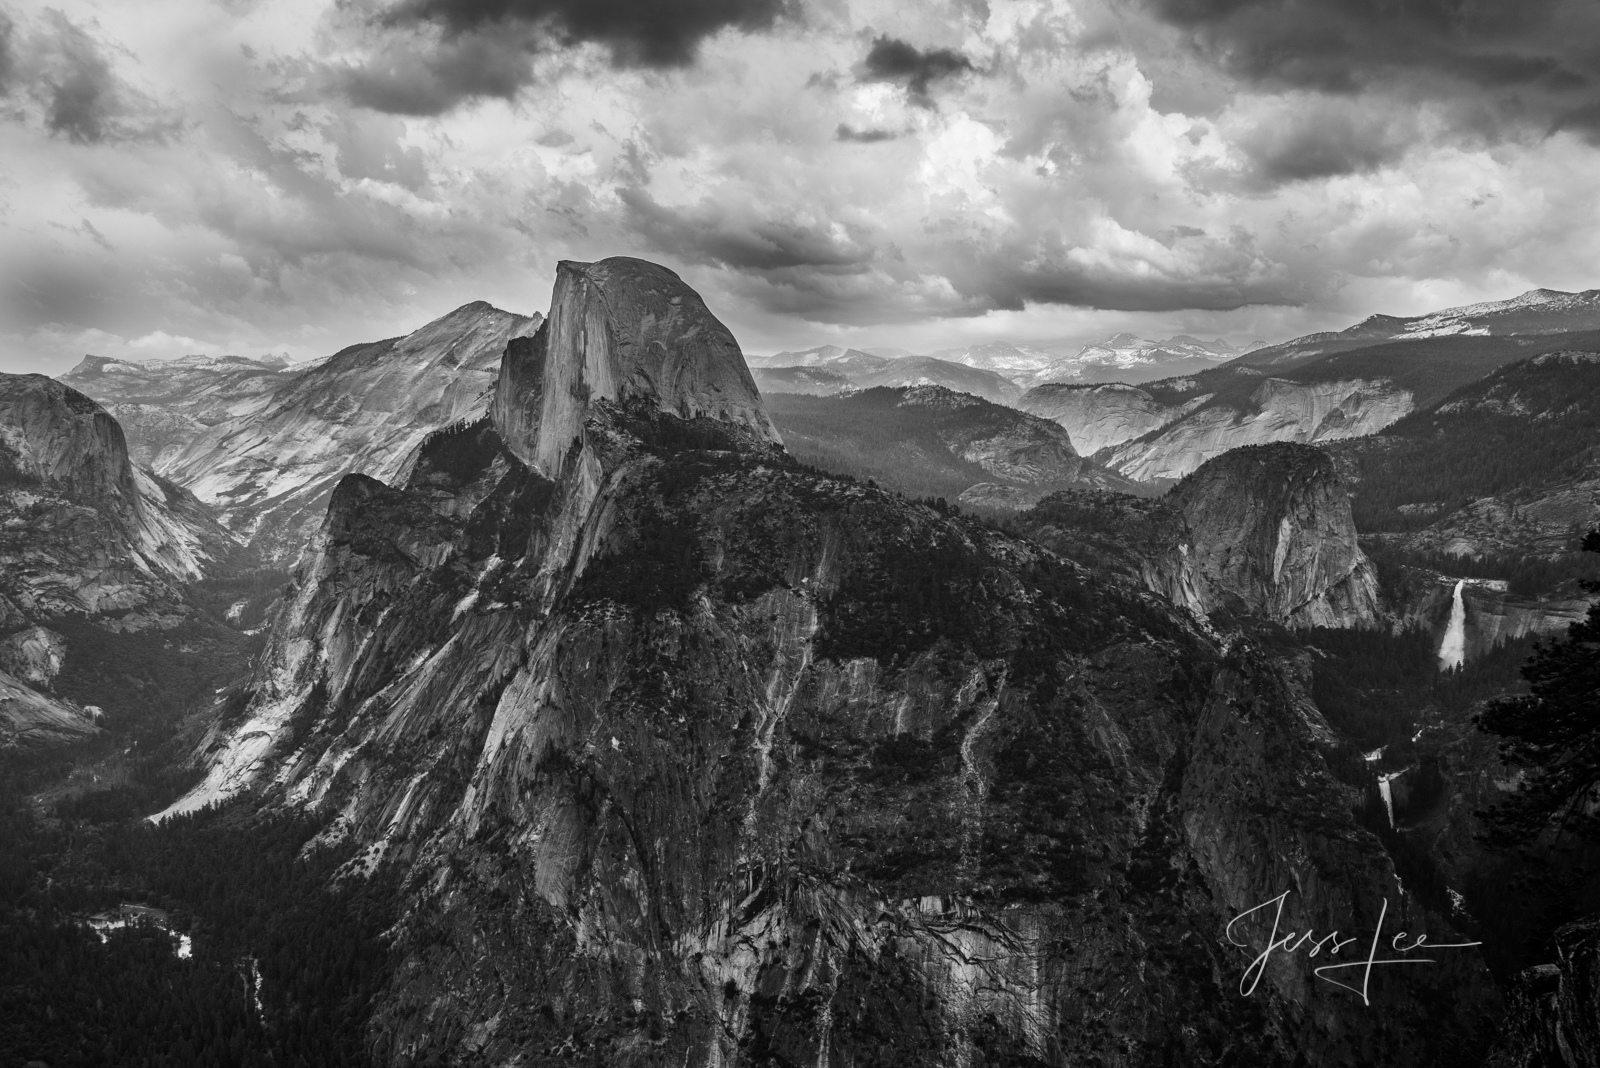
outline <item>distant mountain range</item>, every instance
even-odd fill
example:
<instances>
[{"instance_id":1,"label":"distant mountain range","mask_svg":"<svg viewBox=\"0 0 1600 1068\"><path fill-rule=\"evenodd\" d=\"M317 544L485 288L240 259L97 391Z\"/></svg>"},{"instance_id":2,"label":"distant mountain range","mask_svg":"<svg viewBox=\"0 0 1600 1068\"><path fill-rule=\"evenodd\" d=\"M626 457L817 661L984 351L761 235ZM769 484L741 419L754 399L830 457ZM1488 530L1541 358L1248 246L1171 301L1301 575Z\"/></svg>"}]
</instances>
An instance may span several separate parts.
<instances>
[{"instance_id":1,"label":"distant mountain range","mask_svg":"<svg viewBox=\"0 0 1600 1068\"><path fill-rule=\"evenodd\" d=\"M483 413L508 339L533 333L541 321L474 301L403 337L350 346L316 361L291 365L287 360L197 356L167 361L130 362L90 356L60 379L100 401L123 425L132 458L188 489L214 508L220 520L276 564L291 564L325 513L328 495L339 478L354 470L387 480L399 476L424 435L451 422Z\"/></svg>"},{"instance_id":2,"label":"distant mountain range","mask_svg":"<svg viewBox=\"0 0 1600 1068\"><path fill-rule=\"evenodd\" d=\"M1079 450L1127 477L1143 480L1180 478L1230 448L1270 441L1326 442L1375 434L1412 411L1423 409L1502 366L1551 351L1600 349L1600 291L1573 294L1536 290L1516 298L1410 317L1373 316L1342 332L1318 334L1254 350L1226 363L1189 374L1129 385L1094 385L1066 382L1035 386L1017 403L1023 410L1055 419L1068 430Z\"/></svg>"},{"instance_id":3,"label":"distant mountain range","mask_svg":"<svg viewBox=\"0 0 1600 1068\"><path fill-rule=\"evenodd\" d=\"M926 356L897 348L856 349L827 345L747 360L767 392L830 393L853 387L939 385L974 394L999 403L1012 403L1028 388L1047 383L1144 382L1213 368L1261 346L1260 342L1238 348L1221 339L1206 342L1183 334L1157 342L1122 332L1068 354L1001 341L938 350ZM792 368L809 368L829 372L835 379L793 374Z\"/></svg>"},{"instance_id":4,"label":"distant mountain range","mask_svg":"<svg viewBox=\"0 0 1600 1068\"><path fill-rule=\"evenodd\" d=\"M292 373L293 364L281 357L191 356L168 360L128 361L89 355L59 380L97 399L121 425L127 437L130 456L135 463L157 466L165 462L211 425L257 413Z\"/></svg>"},{"instance_id":5,"label":"distant mountain range","mask_svg":"<svg viewBox=\"0 0 1600 1068\"><path fill-rule=\"evenodd\" d=\"M853 388L920 386L941 386L959 392L972 394L996 403L1013 404L1021 395L1024 387L994 370L929 356L913 355L887 356L829 345L796 352L783 352L767 357L746 358L760 390L771 393L792 392L823 395Z\"/></svg>"},{"instance_id":6,"label":"distant mountain range","mask_svg":"<svg viewBox=\"0 0 1600 1068\"><path fill-rule=\"evenodd\" d=\"M1237 362L1250 366L1278 369L1297 367L1337 352L1392 342L1429 339L1519 335L1532 336L1600 330L1600 289L1574 293L1540 288L1506 300L1462 306L1411 317L1376 314L1344 330L1310 334L1280 344L1256 348L1242 355Z\"/></svg>"}]
</instances>

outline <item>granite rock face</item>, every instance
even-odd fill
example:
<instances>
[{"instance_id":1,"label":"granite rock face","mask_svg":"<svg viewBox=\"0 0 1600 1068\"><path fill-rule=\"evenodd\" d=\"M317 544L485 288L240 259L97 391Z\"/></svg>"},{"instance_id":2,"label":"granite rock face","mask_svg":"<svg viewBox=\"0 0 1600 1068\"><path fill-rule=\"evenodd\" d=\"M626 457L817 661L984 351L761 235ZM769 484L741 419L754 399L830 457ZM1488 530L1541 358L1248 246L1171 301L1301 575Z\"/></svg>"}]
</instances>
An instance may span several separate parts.
<instances>
[{"instance_id":1,"label":"granite rock face","mask_svg":"<svg viewBox=\"0 0 1600 1068\"><path fill-rule=\"evenodd\" d=\"M1399 885L1381 843L1352 820L1353 795L1328 773L1329 731L1291 673L1242 641L1227 649L1138 583L1092 573L1027 540L786 459L755 396L722 366L621 360L616 337L652 337L665 282L631 264L600 286L572 267L555 303L592 284L584 321L511 348L489 418L432 434L401 487L354 475L341 481L241 709L220 720L206 748L207 779L175 812L241 792L328 818L327 838L357 845L348 876L387 869L403 880L403 918L393 933L398 968L379 1002L371 1036L378 1061L392 1064L833 1065L1412 1063L1424 1048L1463 1051L1482 1039L1491 986L1471 954L1374 991L1376 1011L1313 975L1304 957L1278 956L1250 998L1238 980L1257 952L1223 937L1229 920L1290 888L1285 925L1369 930L1384 906L1410 930L1448 931ZM680 320L686 347L705 336Z\"/></svg>"},{"instance_id":2,"label":"granite rock face","mask_svg":"<svg viewBox=\"0 0 1600 1068\"><path fill-rule=\"evenodd\" d=\"M1030 389L1017 404L1022 410L1056 421L1069 433L1076 448L1085 455L1092 455L1147 435L1179 419L1211 397L1196 385L1186 397L1159 398L1150 392L1133 385L1114 383L1087 385L1051 383Z\"/></svg>"},{"instance_id":3,"label":"granite rock face","mask_svg":"<svg viewBox=\"0 0 1600 1068\"><path fill-rule=\"evenodd\" d=\"M0 670L0 753L12 750L33 750L56 747L89 738L99 733L90 715L71 705L49 696Z\"/></svg>"},{"instance_id":4,"label":"granite rock face","mask_svg":"<svg viewBox=\"0 0 1600 1068\"><path fill-rule=\"evenodd\" d=\"M1106 462L1124 475L1141 480L1182 477L1213 457L1243 446L1283 441L1305 444L1373 434L1408 413L1413 407L1411 394L1385 382L1353 381L1300 383L1265 378L1244 405L1201 406L1153 434L1113 449Z\"/></svg>"},{"instance_id":5,"label":"granite rock face","mask_svg":"<svg viewBox=\"0 0 1600 1068\"><path fill-rule=\"evenodd\" d=\"M0 641L0 668L22 682L37 687L48 687L61 670L65 655L65 642L61 635L41 626L31 626L11 634Z\"/></svg>"},{"instance_id":6,"label":"granite rock face","mask_svg":"<svg viewBox=\"0 0 1600 1068\"><path fill-rule=\"evenodd\" d=\"M188 613L182 589L234 555L240 547L189 495L130 463L121 427L101 406L66 385L40 375L0 375L0 600L0 746L22 746L70 741L96 731L81 711L44 694L62 668L67 649L60 635L40 623L67 616L86 617L104 627L122 631L174 625Z\"/></svg>"},{"instance_id":7,"label":"granite rock face","mask_svg":"<svg viewBox=\"0 0 1600 1068\"><path fill-rule=\"evenodd\" d=\"M743 425L763 440L779 442L736 341L693 291L668 269L642 260L619 257L591 264L563 261L558 265L549 318L535 336L510 347L502 365L494 407L495 425L517 458L548 477L557 478L593 401L643 402L683 419L704 418Z\"/></svg>"},{"instance_id":8,"label":"granite rock face","mask_svg":"<svg viewBox=\"0 0 1600 1068\"><path fill-rule=\"evenodd\" d=\"M1022 518L1024 528L1060 552L1089 566L1120 572L1206 620L1220 613L1263 618L1292 627L1376 625L1382 618L1376 571L1359 547L1345 483L1332 461L1317 448L1284 443L1236 449L1206 463L1162 498L1144 501L1102 494L1067 494L1046 499Z\"/></svg>"},{"instance_id":9,"label":"granite rock face","mask_svg":"<svg viewBox=\"0 0 1600 1068\"><path fill-rule=\"evenodd\" d=\"M1412 394L1385 380L1296 381L1265 377L1252 369L1231 367L1195 376L1135 386L1043 386L1030 391L1020 403L1027 410L1057 420L1068 430L1081 452L1091 455L1126 477L1140 481L1182 478L1229 449L1275 442L1317 443L1373 434L1413 410Z\"/></svg>"},{"instance_id":10,"label":"granite rock face","mask_svg":"<svg viewBox=\"0 0 1600 1068\"><path fill-rule=\"evenodd\" d=\"M213 507L224 525L249 542L269 562L285 566L297 557L320 524L334 486L347 473L360 472L386 481L402 477L424 436L440 427L477 418L486 410L507 341L534 331L541 317L524 317L475 301L405 336L348 348L287 378L262 405L208 428L157 470Z\"/></svg>"},{"instance_id":11,"label":"granite rock face","mask_svg":"<svg viewBox=\"0 0 1600 1068\"><path fill-rule=\"evenodd\" d=\"M121 427L101 406L71 388L40 375L0 376L0 495L0 589L31 619L72 613L116 617L131 628L177 611L177 590L238 549L236 541L209 519L191 496L130 463Z\"/></svg>"},{"instance_id":12,"label":"granite rock face","mask_svg":"<svg viewBox=\"0 0 1600 1068\"><path fill-rule=\"evenodd\" d=\"M1376 572L1359 548L1346 485L1328 455L1311 447L1282 444L1234 449L1202 466L1173 490L1170 501L1183 518L1188 537L1179 550L1201 604L1209 612L1222 608L1262 616L1293 626L1350 626L1376 623L1380 615Z\"/></svg>"},{"instance_id":13,"label":"granite rock face","mask_svg":"<svg viewBox=\"0 0 1600 1068\"><path fill-rule=\"evenodd\" d=\"M102 404L123 427L131 459L138 465L161 468L208 427L259 411L282 384L295 373L289 361L280 357L199 356L139 361L88 356L59 379Z\"/></svg>"}]
</instances>

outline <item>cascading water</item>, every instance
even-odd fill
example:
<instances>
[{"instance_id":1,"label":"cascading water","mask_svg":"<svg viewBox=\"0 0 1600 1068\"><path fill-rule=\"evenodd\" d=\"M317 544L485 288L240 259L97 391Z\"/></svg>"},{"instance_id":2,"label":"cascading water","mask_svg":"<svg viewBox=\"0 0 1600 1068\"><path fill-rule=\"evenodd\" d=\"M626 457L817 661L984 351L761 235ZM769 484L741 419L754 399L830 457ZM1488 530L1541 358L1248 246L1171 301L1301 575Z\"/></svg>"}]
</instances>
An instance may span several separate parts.
<instances>
[{"instance_id":1,"label":"cascading water","mask_svg":"<svg viewBox=\"0 0 1600 1068\"><path fill-rule=\"evenodd\" d=\"M1403 772L1393 772L1380 775L1378 779L1380 794L1384 804L1391 829L1395 827L1393 796L1391 785L1391 781L1400 777Z\"/></svg>"},{"instance_id":2,"label":"cascading water","mask_svg":"<svg viewBox=\"0 0 1600 1068\"><path fill-rule=\"evenodd\" d=\"M1451 613L1446 632L1438 652L1439 667L1441 671L1453 670L1461 667L1465 658L1465 609L1463 596L1464 580L1458 580L1454 589Z\"/></svg>"}]
</instances>

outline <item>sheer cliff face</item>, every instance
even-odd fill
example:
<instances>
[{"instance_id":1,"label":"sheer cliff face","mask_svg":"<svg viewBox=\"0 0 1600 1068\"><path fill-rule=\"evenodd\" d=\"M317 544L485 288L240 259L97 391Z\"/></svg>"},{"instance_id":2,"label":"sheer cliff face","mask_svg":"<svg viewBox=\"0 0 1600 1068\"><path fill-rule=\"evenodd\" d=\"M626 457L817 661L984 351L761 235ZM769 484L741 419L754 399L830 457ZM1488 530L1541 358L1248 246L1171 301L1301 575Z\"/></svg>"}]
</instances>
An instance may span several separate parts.
<instances>
[{"instance_id":1,"label":"sheer cliff face","mask_svg":"<svg viewBox=\"0 0 1600 1068\"><path fill-rule=\"evenodd\" d=\"M1332 461L1317 448L1283 443L1235 450L1208 462L1159 501L1138 501L1119 496L1070 494L1047 499L1020 519L1025 530L1071 558L1133 578L1204 620L1222 614L1260 617L1292 627L1375 625L1381 619L1376 572L1359 547L1346 485Z\"/></svg>"},{"instance_id":2,"label":"sheer cliff face","mask_svg":"<svg viewBox=\"0 0 1600 1068\"><path fill-rule=\"evenodd\" d=\"M82 712L43 693L61 668L66 649L59 635L37 623L64 616L89 617L112 629L130 630L174 624L186 613L181 588L238 547L225 533L196 509L193 499L130 464L121 427L94 400L42 375L0 375L0 636L0 749L77 740L97 730Z\"/></svg>"},{"instance_id":3,"label":"sheer cliff face","mask_svg":"<svg viewBox=\"0 0 1600 1068\"><path fill-rule=\"evenodd\" d=\"M357 471L384 480L398 479L414 458L418 444L430 431L455 422L478 418L486 410L507 341L533 332L541 318L519 316L480 302L464 306L404 337L348 348L282 383L267 402L240 416L211 426L158 470L215 508L222 521L274 563L292 563L321 523L332 489L344 475Z\"/></svg>"},{"instance_id":4,"label":"sheer cliff face","mask_svg":"<svg viewBox=\"0 0 1600 1068\"><path fill-rule=\"evenodd\" d=\"M40 375L0 375L0 515L0 587L29 617L44 618L65 614L116 615L119 626L136 627L170 617L177 610L178 586L202 577L207 567L236 550L238 545L180 490L131 465L121 427L103 408L77 391Z\"/></svg>"},{"instance_id":5,"label":"sheer cliff face","mask_svg":"<svg viewBox=\"0 0 1600 1068\"><path fill-rule=\"evenodd\" d=\"M641 401L685 420L700 417L741 424L766 441L779 442L733 335L710 313L699 296L668 269L645 261L621 257L590 264L562 261L558 267L549 320L535 338L514 347L502 363L494 419L518 459L549 477L557 477L593 401Z\"/></svg>"},{"instance_id":6,"label":"sheer cliff face","mask_svg":"<svg viewBox=\"0 0 1600 1068\"><path fill-rule=\"evenodd\" d=\"M612 270L604 302L588 302L579 343L561 348L563 301L608 260L559 285L548 331L511 351L491 418L432 436L401 489L356 475L342 481L244 704L217 724L206 782L180 809L240 791L328 816L328 835L360 845L351 874L387 866L405 879L395 975L379 1006L372 1039L383 1063L759 1065L1186 1063L1407 1063L1425 1040L1470 1044L1481 1030L1486 974L1466 955L1376 992L1375 1012L1313 976L1305 958L1277 958L1253 998L1240 998L1237 979L1256 953L1225 942L1226 920L1291 888L1285 925L1371 929L1386 896L1411 930L1446 930L1400 889L1380 844L1347 817L1354 798L1326 772L1327 728L1287 675L1241 642L1225 655L1167 603L1133 584L1096 576L1033 544L786 459L746 378L704 367L651 377L629 360L611 364L613 388L588 372L658 322L649 278L633 294ZM713 328L684 313L675 336L698 340Z\"/></svg>"},{"instance_id":7,"label":"sheer cliff face","mask_svg":"<svg viewBox=\"0 0 1600 1068\"><path fill-rule=\"evenodd\" d=\"M1329 457L1318 449L1290 444L1233 450L1205 465L1172 491L1173 503L1184 519L1188 536L1182 548L1200 602L1210 612L1220 608L1260 615L1294 626L1350 626L1377 622L1379 613L1376 572L1359 548L1346 485Z\"/></svg>"}]
</instances>

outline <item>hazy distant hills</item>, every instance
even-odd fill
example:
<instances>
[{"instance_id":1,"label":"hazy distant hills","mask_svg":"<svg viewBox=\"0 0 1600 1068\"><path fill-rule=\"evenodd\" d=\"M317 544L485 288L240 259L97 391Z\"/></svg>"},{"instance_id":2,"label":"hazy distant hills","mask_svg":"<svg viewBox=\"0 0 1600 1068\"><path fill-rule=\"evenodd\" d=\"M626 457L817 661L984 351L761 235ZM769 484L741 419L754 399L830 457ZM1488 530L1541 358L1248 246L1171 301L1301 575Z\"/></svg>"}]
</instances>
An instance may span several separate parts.
<instances>
[{"instance_id":1,"label":"hazy distant hills","mask_svg":"<svg viewBox=\"0 0 1600 1068\"><path fill-rule=\"evenodd\" d=\"M939 385L1001 403L1014 403L1028 387L1050 382L1142 382L1214 368L1248 351L1250 347L1238 348L1220 339L1208 342L1182 335L1156 342L1124 332L1067 354L1001 341L940 350L924 355L897 348L856 349L830 345L747 359L760 386L765 392L832 393L848 387ZM796 367L828 372L837 379L794 373Z\"/></svg>"},{"instance_id":2,"label":"hazy distant hills","mask_svg":"<svg viewBox=\"0 0 1600 1068\"><path fill-rule=\"evenodd\" d=\"M1022 394L1023 388L1011 379L991 369L928 356L910 355L891 357L835 346L821 346L797 352L783 352L769 357L747 357L758 386L764 393L796 392L813 394L838 391L829 379L795 373L796 367L815 372L826 372L844 379L844 386L866 389L882 386L940 386L998 403L1014 403Z\"/></svg>"},{"instance_id":3,"label":"hazy distant hills","mask_svg":"<svg viewBox=\"0 0 1600 1068\"><path fill-rule=\"evenodd\" d=\"M1030 506L1049 492L1069 488L1095 488L1137 493L1141 487L1078 454L1066 432L1056 423L940 386L878 387L832 396L767 395L766 403L791 455L824 469L869 478L914 497L942 497L961 504L1013 508Z\"/></svg>"}]
</instances>

